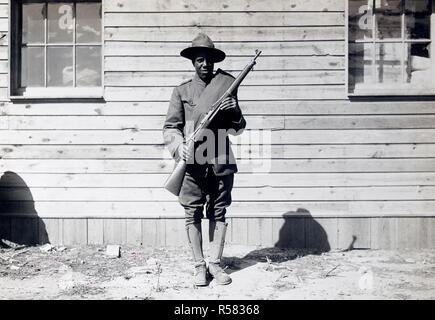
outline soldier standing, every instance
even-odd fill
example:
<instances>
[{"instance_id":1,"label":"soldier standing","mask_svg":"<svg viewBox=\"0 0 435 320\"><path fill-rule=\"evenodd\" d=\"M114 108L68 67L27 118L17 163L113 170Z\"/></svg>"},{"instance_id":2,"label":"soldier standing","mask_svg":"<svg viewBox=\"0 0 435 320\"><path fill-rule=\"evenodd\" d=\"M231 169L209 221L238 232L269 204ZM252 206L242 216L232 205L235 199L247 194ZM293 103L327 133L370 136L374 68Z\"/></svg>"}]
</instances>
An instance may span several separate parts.
<instances>
[{"instance_id":1,"label":"soldier standing","mask_svg":"<svg viewBox=\"0 0 435 320\"><path fill-rule=\"evenodd\" d=\"M196 107L200 97L206 87L213 89L213 79L217 73L232 77L219 69L214 74L214 64L223 61L226 56L224 52L216 48L213 42L207 35L200 33L193 40L191 46L181 51L180 56L191 60L196 73L192 79L181 84L173 90L163 130L164 141L168 149L175 160L184 159L188 164L178 200L185 210L185 220L188 243L192 251L195 269L194 276L194 284L198 286L207 285L207 269L202 247L202 235L201 224L204 206L206 206L206 215L209 220L209 229L210 249L208 265L208 272L215 279L216 283L224 285L231 283L231 279L220 266L225 240L225 234L227 226L225 219L226 209L231 203L231 194L234 178L237 168L228 137L228 131L232 134L240 134L246 126L246 122L239 107L236 93L224 100L221 105L221 111L213 123L214 131L224 129L225 135L220 134L213 140L215 148L219 144L224 144L225 148L219 148L208 154L214 154L204 163L195 160L195 146L190 151L184 139L190 136L194 129Z\"/></svg>"}]
</instances>

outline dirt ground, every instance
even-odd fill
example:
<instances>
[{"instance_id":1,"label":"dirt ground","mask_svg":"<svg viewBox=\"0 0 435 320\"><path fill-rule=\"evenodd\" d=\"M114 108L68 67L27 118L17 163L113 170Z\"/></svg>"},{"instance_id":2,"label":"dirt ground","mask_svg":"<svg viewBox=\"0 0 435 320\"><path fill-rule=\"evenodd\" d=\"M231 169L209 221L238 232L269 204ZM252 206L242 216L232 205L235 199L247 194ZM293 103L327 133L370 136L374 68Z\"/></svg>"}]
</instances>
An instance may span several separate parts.
<instances>
[{"instance_id":1,"label":"dirt ground","mask_svg":"<svg viewBox=\"0 0 435 320\"><path fill-rule=\"evenodd\" d=\"M246 246L226 246L224 253L224 262L233 280L229 286L217 286L212 280L207 287L196 288L191 283L192 271L190 253L186 247L153 249L141 246L122 246L121 257L114 258L107 255L105 246L46 247L42 246L10 248L0 249L0 299L145 299L330 299L435 299L435 250L419 250L397 251L370 250L334 251L318 254L312 251L271 248L262 249Z\"/></svg>"}]
</instances>

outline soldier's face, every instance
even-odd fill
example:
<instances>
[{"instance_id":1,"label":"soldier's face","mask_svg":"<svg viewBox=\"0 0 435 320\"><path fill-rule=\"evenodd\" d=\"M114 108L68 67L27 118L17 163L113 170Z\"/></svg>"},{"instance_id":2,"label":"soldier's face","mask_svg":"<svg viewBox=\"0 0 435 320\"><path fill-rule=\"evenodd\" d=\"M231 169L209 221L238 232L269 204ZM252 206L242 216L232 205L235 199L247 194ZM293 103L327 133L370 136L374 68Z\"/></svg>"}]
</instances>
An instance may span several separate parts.
<instances>
[{"instance_id":1,"label":"soldier's face","mask_svg":"<svg viewBox=\"0 0 435 320\"><path fill-rule=\"evenodd\" d=\"M214 63L210 57L204 52L199 52L192 61L197 74L201 79L205 81L210 78L213 72L214 67Z\"/></svg>"}]
</instances>

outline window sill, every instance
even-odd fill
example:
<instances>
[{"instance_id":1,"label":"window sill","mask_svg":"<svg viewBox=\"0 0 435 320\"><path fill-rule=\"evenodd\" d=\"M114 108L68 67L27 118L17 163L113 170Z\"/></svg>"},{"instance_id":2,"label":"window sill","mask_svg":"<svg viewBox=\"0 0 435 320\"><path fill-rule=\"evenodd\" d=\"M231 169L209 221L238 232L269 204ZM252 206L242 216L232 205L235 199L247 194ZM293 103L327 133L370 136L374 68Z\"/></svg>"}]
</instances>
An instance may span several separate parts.
<instances>
[{"instance_id":1,"label":"window sill","mask_svg":"<svg viewBox=\"0 0 435 320\"><path fill-rule=\"evenodd\" d=\"M46 99L103 99L103 87L73 88L62 87L56 88L34 88L17 89L14 93L10 95L10 100L23 100Z\"/></svg>"},{"instance_id":2,"label":"window sill","mask_svg":"<svg viewBox=\"0 0 435 320\"><path fill-rule=\"evenodd\" d=\"M397 85L392 84L386 88L387 87L381 87L379 86L375 87L369 86L356 88L348 92L348 97L357 97L362 96L360 97L371 96L435 96L435 88L417 88L401 87Z\"/></svg>"}]
</instances>

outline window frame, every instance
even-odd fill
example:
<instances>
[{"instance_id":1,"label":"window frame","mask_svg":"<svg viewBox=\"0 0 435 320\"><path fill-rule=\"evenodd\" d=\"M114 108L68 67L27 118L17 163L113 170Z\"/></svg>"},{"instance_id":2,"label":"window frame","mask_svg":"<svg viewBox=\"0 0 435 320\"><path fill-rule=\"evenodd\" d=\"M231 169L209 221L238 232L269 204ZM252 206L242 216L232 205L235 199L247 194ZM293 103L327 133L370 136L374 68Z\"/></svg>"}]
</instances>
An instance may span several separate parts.
<instances>
[{"instance_id":1,"label":"window frame","mask_svg":"<svg viewBox=\"0 0 435 320\"><path fill-rule=\"evenodd\" d=\"M376 89L373 84L360 84L351 89L349 85L350 70L349 59L349 44L351 43L349 40L349 4L350 0L345 0L345 73L346 71L345 81L346 93L348 97L383 96L435 96L435 78L430 88L412 88L404 84L402 85L393 83L389 84L379 84ZM432 0L432 13L430 19L430 37L428 40L430 41L431 63L432 73L435 77L435 1ZM366 43L372 42L375 43L417 43L421 42L420 39L409 40L407 41L403 39L403 31L401 38L394 40L383 40L374 37L370 40L367 40ZM371 19L373 24L372 29L373 35L375 35L375 20ZM402 16L401 23L401 29L405 28L403 18ZM367 4L375 1L373 0L367 0ZM402 56L401 66L403 64L404 60ZM373 5L371 5L372 11L373 13ZM361 43L359 41L353 43ZM376 68L375 64L372 68ZM401 0L404 1L411 1L409 0ZM373 49L375 51L375 45Z\"/></svg>"},{"instance_id":2,"label":"window frame","mask_svg":"<svg viewBox=\"0 0 435 320\"><path fill-rule=\"evenodd\" d=\"M15 100L38 99L104 99L104 0L15 0L9 1L9 34L10 38L9 45L9 71L8 88L9 100ZM77 87L29 87L24 90L19 87L18 81L21 70L21 40L22 33L21 26L21 16L20 12L22 4L27 3L64 3L62 2L83 3L96 2L101 4L101 38L100 42L101 50L101 86ZM70 45L75 48L78 45L74 42Z\"/></svg>"}]
</instances>

